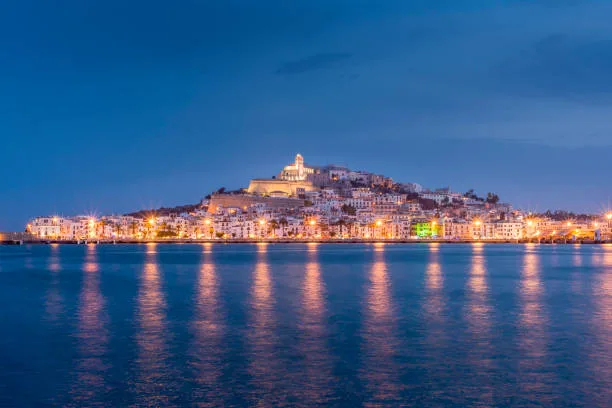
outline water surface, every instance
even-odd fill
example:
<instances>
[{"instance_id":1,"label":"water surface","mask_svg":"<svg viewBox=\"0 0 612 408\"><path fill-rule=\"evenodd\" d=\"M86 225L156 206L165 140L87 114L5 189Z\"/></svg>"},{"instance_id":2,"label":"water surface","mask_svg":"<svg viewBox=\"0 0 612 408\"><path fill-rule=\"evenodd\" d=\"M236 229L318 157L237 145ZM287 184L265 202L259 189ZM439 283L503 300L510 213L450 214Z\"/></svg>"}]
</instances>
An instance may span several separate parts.
<instances>
[{"instance_id":1,"label":"water surface","mask_svg":"<svg viewBox=\"0 0 612 408\"><path fill-rule=\"evenodd\" d=\"M345 244L175 245L30 246L0 248L0 405L15 406L450 406L506 406L605 407L612 401L612 246L586 246L395 244L349 245Z\"/></svg>"}]
</instances>

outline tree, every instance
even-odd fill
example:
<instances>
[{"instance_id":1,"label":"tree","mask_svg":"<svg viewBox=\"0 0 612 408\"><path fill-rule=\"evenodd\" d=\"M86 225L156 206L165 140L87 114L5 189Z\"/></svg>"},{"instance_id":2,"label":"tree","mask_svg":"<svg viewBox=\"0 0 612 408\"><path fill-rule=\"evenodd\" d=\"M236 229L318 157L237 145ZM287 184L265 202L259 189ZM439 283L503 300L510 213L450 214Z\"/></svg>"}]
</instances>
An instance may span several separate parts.
<instances>
[{"instance_id":1,"label":"tree","mask_svg":"<svg viewBox=\"0 0 612 408\"><path fill-rule=\"evenodd\" d=\"M498 195L490 192L488 194L487 192L486 202L492 204L497 204L499 201L500 200Z\"/></svg>"},{"instance_id":2,"label":"tree","mask_svg":"<svg viewBox=\"0 0 612 408\"><path fill-rule=\"evenodd\" d=\"M480 198L475 194L474 189L471 189L464 193L464 197L475 200L480 200Z\"/></svg>"},{"instance_id":3,"label":"tree","mask_svg":"<svg viewBox=\"0 0 612 408\"><path fill-rule=\"evenodd\" d=\"M281 226L281 236L283 236L284 238L285 233L285 229L288 224L288 222L286 218L282 217L279 221L279 225Z\"/></svg>"},{"instance_id":4,"label":"tree","mask_svg":"<svg viewBox=\"0 0 612 408\"><path fill-rule=\"evenodd\" d=\"M356 215L356 211L355 207L351 206L352 205L343 204L341 208L342 212L346 214L351 216L355 216Z\"/></svg>"},{"instance_id":5,"label":"tree","mask_svg":"<svg viewBox=\"0 0 612 408\"><path fill-rule=\"evenodd\" d=\"M279 225L278 221L276 219L272 219L268 224L272 233L272 235L274 238L276 234L275 232L277 228L278 230Z\"/></svg>"}]
</instances>

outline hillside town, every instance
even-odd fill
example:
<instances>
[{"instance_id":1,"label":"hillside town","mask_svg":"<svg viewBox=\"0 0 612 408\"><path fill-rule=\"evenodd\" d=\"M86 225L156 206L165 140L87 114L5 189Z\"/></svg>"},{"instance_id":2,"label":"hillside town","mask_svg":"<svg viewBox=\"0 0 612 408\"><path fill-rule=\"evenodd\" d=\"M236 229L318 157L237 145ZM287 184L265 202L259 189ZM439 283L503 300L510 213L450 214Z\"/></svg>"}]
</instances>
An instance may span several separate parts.
<instances>
[{"instance_id":1,"label":"hillside town","mask_svg":"<svg viewBox=\"0 0 612 408\"><path fill-rule=\"evenodd\" d=\"M490 192L481 198L472 190L461 193L448 188L428 189L416 183L402 183L385 176L335 165L317 166L306 164L298 153L292 163L286 166L275 177L253 179L247 188L234 191L219 190L207 196L197 205L139 212L127 215L109 215L103 216L83 215L67 217L58 215L36 217L26 225L26 232L39 240L72 241L111 240L115 241L154 240L216 240L220 241L301 240L395 240L399 241L418 240L497 241L508 242L542 240L552 242L612 240L612 211L588 216L562 212L535 214L519 210L501 201L498 195Z\"/></svg>"}]
</instances>

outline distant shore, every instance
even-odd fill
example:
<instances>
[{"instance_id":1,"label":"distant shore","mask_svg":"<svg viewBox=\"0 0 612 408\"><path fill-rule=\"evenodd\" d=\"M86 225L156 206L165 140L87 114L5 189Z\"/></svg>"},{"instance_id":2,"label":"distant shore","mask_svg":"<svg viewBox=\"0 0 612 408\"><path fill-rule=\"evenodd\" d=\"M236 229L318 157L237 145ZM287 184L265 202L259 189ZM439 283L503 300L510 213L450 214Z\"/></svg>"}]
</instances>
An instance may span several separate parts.
<instances>
[{"instance_id":1,"label":"distant shore","mask_svg":"<svg viewBox=\"0 0 612 408\"><path fill-rule=\"evenodd\" d=\"M378 243L393 244L429 244L433 243L446 244L472 244L476 243L487 244L546 244L550 245L555 244L567 245L584 244L612 244L612 241L576 240L528 240L524 239L516 240L495 240L437 239L264 239L260 240L250 239L227 239L229 240L217 239L169 240L165 239L143 240L104 240L91 239L87 240L0 240L0 245L48 245L52 244L67 245L79 245L94 244L117 245L160 244L254 244L262 243L271 244L306 244L310 243L325 244L374 244Z\"/></svg>"}]
</instances>

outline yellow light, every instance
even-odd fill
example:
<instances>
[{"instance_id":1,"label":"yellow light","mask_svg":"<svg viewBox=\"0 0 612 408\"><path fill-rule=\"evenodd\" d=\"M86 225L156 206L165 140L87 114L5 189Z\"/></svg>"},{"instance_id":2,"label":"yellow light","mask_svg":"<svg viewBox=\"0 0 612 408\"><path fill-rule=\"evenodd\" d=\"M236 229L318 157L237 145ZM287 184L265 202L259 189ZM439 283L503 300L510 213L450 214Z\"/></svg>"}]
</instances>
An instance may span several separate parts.
<instances>
[{"instance_id":1,"label":"yellow light","mask_svg":"<svg viewBox=\"0 0 612 408\"><path fill-rule=\"evenodd\" d=\"M377 226L381 226L382 225L382 221L381 220L377 220L376 223Z\"/></svg>"},{"instance_id":2,"label":"yellow light","mask_svg":"<svg viewBox=\"0 0 612 408\"><path fill-rule=\"evenodd\" d=\"M572 225L572 223L568 221L566 224L568 227Z\"/></svg>"},{"instance_id":3,"label":"yellow light","mask_svg":"<svg viewBox=\"0 0 612 408\"><path fill-rule=\"evenodd\" d=\"M204 223L207 225L210 225L211 221L210 219L205 219Z\"/></svg>"},{"instance_id":4,"label":"yellow light","mask_svg":"<svg viewBox=\"0 0 612 408\"><path fill-rule=\"evenodd\" d=\"M92 226L95 224L95 220L94 219L90 219L89 221L89 225Z\"/></svg>"},{"instance_id":5,"label":"yellow light","mask_svg":"<svg viewBox=\"0 0 612 408\"><path fill-rule=\"evenodd\" d=\"M599 223L597 222L595 222L593 223L594 227L598 227L599 225Z\"/></svg>"},{"instance_id":6,"label":"yellow light","mask_svg":"<svg viewBox=\"0 0 612 408\"><path fill-rule=\"evenodd\" d=\"M316 220L312 219L314 220L310 220L309 224L312 226L316 225Z\"/></svg>"},{"instance_id":7,"label":"yellow light","mask_svg":"<svg viewBox=\"0 0 612 408\"><path fill-rule=\"evenodd\" d=\"M477 226L479 226L483 223L479 220L477 220L473 223Z\"/></svg>"},{"instance_id":8,"label":"yellow light","mask_svg":"<svg viewBox=\"0 0 612 408\"><path fill-rule=\"evenodd\" d=\"M156 218L150 218L148 221L150 225L154 225L156 220L154 219Z\"/></svg>"},{"instance_id":9,"label":"yellow light","mask_svg":"<svg viewBox=\"0 0 612 408\"><path fill-rule=\"evenodd\" d=\"M612 212L610 212L606 214L606 218L609 220L612 220Z\"/></svg>"},{"instance_id":10,"label":"yellow light","mask_svg":"<svg viewBox=\"0 0 612 408\"><path fill-rule=\"evenodd\" d=\"M532 226L533 225L533 221L529 220L527 223L528 226Z\"/></svg>"},{"instance_id":11,"label":"yellow light","mask_svg":"<svg viewBox=\"0 0 612 408\"><path fill-rule=\"evenodd\" d=\"M54 216L52 220L54 222L52 223L57 223L58 221L58 217Z\"/></svg>"},{"instance_id":12,"label":"yellow light","mask_svg":"<svg viewBox=\"0 0 612 408\"><path fill-rule=\"evenodd\" d=\"M259 224L262 225L263 225L267 222L263 219L261 219L260 221L259 219Z\"/></svg>"},{"instance_id":13,"label":"yellow light","mask_svg":"<svg viewBox=\"0 0 612 408\"><path fill-rule=\"evenodd\" d=\"M437 223L436 221L432 221L431 223L433 227L434 226L438 224Z\"/></svg>"}]
</instances>

